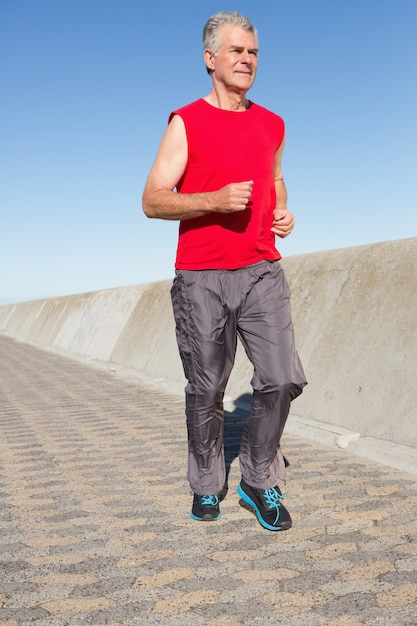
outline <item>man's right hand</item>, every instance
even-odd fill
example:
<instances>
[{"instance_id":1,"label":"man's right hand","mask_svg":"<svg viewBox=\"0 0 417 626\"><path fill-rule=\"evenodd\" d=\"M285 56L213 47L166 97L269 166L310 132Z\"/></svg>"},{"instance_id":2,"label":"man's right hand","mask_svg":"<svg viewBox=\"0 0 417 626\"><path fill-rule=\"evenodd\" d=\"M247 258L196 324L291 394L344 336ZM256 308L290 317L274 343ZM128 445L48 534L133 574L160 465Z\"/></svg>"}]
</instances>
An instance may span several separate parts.
<instances>
[{"instance_id":1,"label":"man's right hand","mask_svg":"<svg viewBox=\"0 0 417 626\"><path fill-rule=\"evenodd\" d=\"M213 211L221 213L232 213L245 210L248 206L252 195L253 181L244 181L246 182L235 183L231 183L212 193L213 203L215 207Z\"/></svg>"}]
</instances>

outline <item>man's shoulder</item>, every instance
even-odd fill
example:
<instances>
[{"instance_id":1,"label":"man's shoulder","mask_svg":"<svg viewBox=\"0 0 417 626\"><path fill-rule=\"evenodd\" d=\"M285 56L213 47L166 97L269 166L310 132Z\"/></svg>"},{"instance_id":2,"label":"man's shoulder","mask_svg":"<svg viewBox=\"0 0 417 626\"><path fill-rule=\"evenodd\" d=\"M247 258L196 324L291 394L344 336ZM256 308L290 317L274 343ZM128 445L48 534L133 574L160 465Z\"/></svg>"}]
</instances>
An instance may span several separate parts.
<instances>
[{"instance_id":1,"label":"man's shoulder","mask_svg":"<svg viewBox=\"0 0 417 626\"><path fill-rule=\"evenodd\" d=\"M254 102L250 101L251 107L251 108L254 112L264 116L269 117L272 119L277 119L282 120L282 117L270 109L269 109Z\"/></svg>"},{"instance_id":2,"label":"man's shoulder","mask_svg":"<svg viewBox=\"0 0 417 626\"><path fill-rule=\"evenodd\" d=\"M201 106L202 100L203 99L199 99L192 102L175 109L170 112L169 117L169 123L176 114L183 118L187 118L191 113L191 116L194 112L199 110Z\"/></svg>"},{"instance_id":3,"label":"man's shoulder","mask_svg":"<svg viewBox=\"0 0 417 626\"><path fill-rule=\"evenodd\" d=\"M175 114L183 112L201 107L202 102L201 98L184 105L174 109L172 114Z\"/></svg>"}]
</instances>

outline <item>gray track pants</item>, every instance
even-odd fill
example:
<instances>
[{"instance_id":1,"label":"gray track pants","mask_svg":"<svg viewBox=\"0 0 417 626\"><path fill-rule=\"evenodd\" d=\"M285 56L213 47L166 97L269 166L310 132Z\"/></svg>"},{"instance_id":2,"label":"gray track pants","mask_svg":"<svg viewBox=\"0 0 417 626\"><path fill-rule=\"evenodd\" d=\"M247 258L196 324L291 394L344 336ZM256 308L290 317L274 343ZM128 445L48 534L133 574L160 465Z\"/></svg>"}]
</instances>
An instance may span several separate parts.
<instances>
[{"instance_id":1,"label":"gray track pants","mask_svg":"<svg viewBox=\"0 0 417 626\"><path fill-rule=\"evenodd\" d=\"M264 489L273 487L285 479L285 468L279 445L292 400L300 394L306 382L302 366L295 348L288 286L281 263L264 261L248 267L236 270L177 271L171 291L178 346L188 384L186 388L186 412L188 436L188 479L192 490L201 495L216 495L223 489L226 480L223 438L223 395L233 366L238 335L254 368L251 384L253 389L252 407L244 429L239 454L240 467L243 478L251 486Z\"/></svg>"}]
</instances>

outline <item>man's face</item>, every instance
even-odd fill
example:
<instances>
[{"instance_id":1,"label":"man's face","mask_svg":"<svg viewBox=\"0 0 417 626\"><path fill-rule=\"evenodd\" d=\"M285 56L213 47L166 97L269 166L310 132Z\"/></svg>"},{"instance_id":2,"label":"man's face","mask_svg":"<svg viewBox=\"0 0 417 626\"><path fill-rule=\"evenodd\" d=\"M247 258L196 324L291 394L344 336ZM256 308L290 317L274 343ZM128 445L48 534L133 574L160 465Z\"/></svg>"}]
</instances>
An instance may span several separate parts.
<instances>
[{"instance_id":1,"label":"man's face","mask_svg":"<svg viewBox=\"0 0 417 626\"><path fill-rule=\"evenodd\" d=\"M224 25L221 30L221 44L218 53L215 55L208 54L206 58L209 68L214 70L214 80L223 84L228 90L238 92L246 92L252 85L255 79L258 60L258 49L256 39L254 34L239 27L230 25Z\"/></svg>"}]
</instances>

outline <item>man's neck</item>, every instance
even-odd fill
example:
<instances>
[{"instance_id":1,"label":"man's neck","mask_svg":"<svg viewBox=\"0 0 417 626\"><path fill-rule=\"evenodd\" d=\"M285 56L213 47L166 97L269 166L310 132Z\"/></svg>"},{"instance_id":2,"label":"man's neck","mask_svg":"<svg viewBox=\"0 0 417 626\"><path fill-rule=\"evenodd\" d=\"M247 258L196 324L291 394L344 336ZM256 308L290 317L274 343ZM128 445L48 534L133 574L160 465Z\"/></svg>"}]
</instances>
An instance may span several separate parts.
<instances>
[{"instance_id":1,"label":"man's neck","mask_svg":"<svg viewBox=\"0 0 417 626\"><path fill-rule=\"evenodd\" d=\"M203 99L213 106L225 110L238 112L247 110L249 102L246 98L246 92L242 93L224 93L214 89Z\"/></svg>"}]
</instances>

